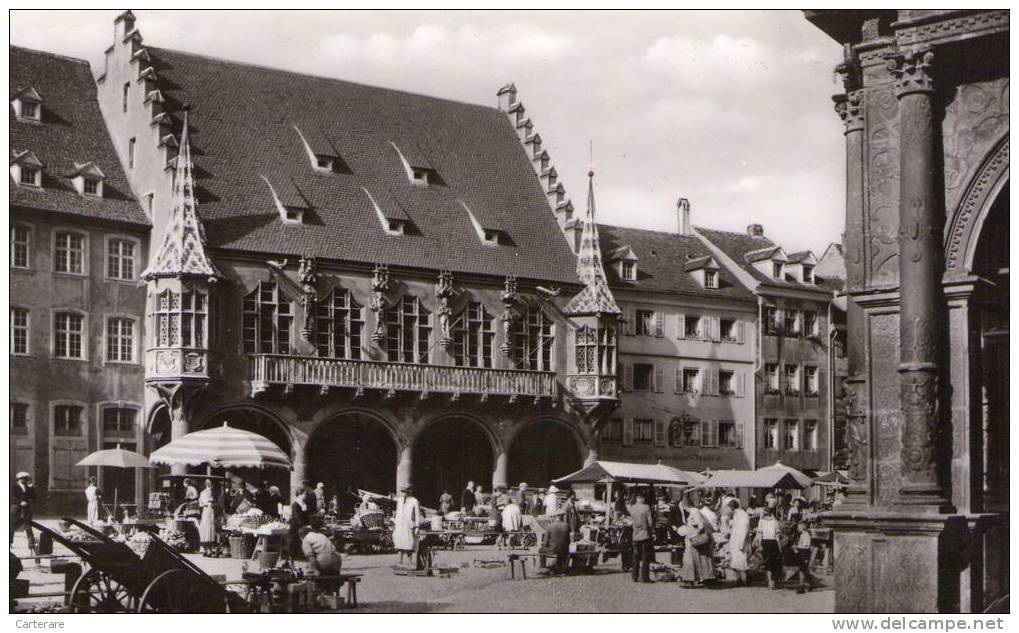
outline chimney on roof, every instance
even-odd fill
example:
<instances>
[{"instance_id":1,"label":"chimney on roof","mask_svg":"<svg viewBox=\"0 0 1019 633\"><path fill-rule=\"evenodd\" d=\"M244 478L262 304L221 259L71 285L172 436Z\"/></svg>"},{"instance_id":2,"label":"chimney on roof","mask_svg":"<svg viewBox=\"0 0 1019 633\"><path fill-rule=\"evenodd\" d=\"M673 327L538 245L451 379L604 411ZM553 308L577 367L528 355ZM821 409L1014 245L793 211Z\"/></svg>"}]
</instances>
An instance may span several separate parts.
<instances>
[{"instance_id":1,"label":"chimney on roof","mask_svg":"<svg viewBox=\"0 0 1019 633\"><path fill-rule=\"evenodd\" d=\"M748 225L747 230L748 235L755 237L764 237L764 230L762 225L757 223Z\"/></svg>"},{"instance_id":2,"label":"chimney on roof","mask_svg":"<svg viewBox=\"0 0 1019 633\"><path fill-rule=\"evenodd\" d=\"M509 83L501 88L497 93L499 109L504 112L509 112L509 109L512 104L516 103L517 99L516 100L517 89L513 83Z\"/></svg>"},{"instance_id":3,"label":"chimney on roof","mask_svg":"<svg viewBox=\"0 0 1019 633\"><path fill-rule=\"evenodd\" d=\"M691 235L690 208L689 200L685 198L679 198L677 202L677 232L681 235Z\"/></svg>"}]
</instances>

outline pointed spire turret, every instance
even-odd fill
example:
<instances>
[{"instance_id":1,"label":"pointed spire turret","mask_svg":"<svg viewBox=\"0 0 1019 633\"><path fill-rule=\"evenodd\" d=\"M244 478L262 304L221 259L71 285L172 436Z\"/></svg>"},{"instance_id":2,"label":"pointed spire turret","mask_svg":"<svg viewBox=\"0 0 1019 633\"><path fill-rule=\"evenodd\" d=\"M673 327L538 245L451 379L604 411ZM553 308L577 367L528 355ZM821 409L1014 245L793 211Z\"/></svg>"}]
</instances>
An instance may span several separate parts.
<instances>
[{"instance_id":1,"label":"pointed spire turret","mask_svg":"<svg viewBox=\"0 0 1019 633\"><path fill-rule=\"evenodd\" d=\"M194 192L193 167L190 150L188 114L185 109L179 153L176 160L172 194L172 208L161 246L151 266L142 274L142 278L148 281L156 278L187 277L215 280L219 275L207 253L207 246L203 226L197 214L197 204Z\"/></svg>"},{"instance_id":2,"label":"pointed spire turret","mask_svg":"<svg viewBox=\"0 0 1019 633\"><path fill-rule=\"evenodd\" d=\"M581 236L581 241L577 256L577 275L585 286L583 290L574 297L565 310L567 314L576 315L595 314L620 315L621 312L610 290L602 264L602 258L595 215L595 202L593 188L593 171L589 171L589 185L587 211Z\"/></svg>"}]
</instances>

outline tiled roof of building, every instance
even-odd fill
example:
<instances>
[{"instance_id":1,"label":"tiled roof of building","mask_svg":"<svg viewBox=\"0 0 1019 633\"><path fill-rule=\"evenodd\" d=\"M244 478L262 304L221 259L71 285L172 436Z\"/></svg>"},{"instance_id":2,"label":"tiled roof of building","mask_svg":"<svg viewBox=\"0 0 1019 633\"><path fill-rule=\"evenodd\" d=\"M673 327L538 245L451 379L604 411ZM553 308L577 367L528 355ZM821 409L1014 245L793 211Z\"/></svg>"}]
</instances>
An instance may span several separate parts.
<instances>
[{"instance_id":1,"label":"tiled roof of building","mask_svg":"<svg viewBox=\"0 0 1019 633\"><path fill-rule=\"evenodd\" d=\"M171 112L189 104L199 210L211 248L386 264L553 281L576 284L575 258L550 209L534 170L505 114L496 109L161 49L147 47ZM309 205L300 224L283 224L262 174L272 181L290 179ZM313 169L295 125L315 138L316 148L328 141L344 168L327 174ZM508 238L498 245L481 242L463 206L496 220ZM439 184L412 184L394 144L409 162L434 169ZM405 235L386 234L371 199L383 207L384 217L407 215L409 222Z\"/></svg>"},{"instance_id":2,"label":"tiled roof of building","mask_svg":"<svg viewBox=\"0 0 1019 633\"><path fill-rule=\"evenodd\" d=\"M9 120L11 157L30 150L43 164L42 187L18 186L11 180L9 190L9 205L74 215L90 219L108 220L146 226L150 224L134 198L109 136L97 102L95 85L87 61L11 46L10 51L10 98L34 88L41 101L41 122L17 120L13 107L9 105ZM102 198L84 197L76 191L72 179L80 166L90 162L104 174Z\"/></svg>"},{"instance_id":3,"label":"tiled roof of building","mask_svg":"<svg viewBox=\"0 0 1019 633\"><path fill-rule=\"evenodd\" d=\"M610 267L607 271L610 287L615 288L672 293L753 301L753 295L739 283L733 274L723 267L719 270L719 289L705 289L692 273L685 270L688 259L706 258L712 255L708 249L696 236L649 230L605 225L599 225L602 249L607 251L628 245L638 257L636 282L620 280L616 267Z\"/></svg>"},{"instance_id":4,"label":"tiled roof of building","mask_svg":"<svg viewBox=\"0 0 1019 633\"><path fill-rule=\"evenodd\" d=\"M808 250L791 253L787 255L788 261L791 263L798 263L803 261L812 256L812 252Z\"/></svg>"},{"instance_id":5,"label":"tiled roof of building","mask_svg":"<svg viewBox=\"0 0 1019 633\"><path fill-rule=\"evenodd\" d=\"M696 227L696 231L722 251L735 263L765 286L813 291L825 294L829 293L813 284L806 284L797 281L775 279L763 273L754 267L747 256L760 251L778 247L771 240L763 236L755 236L747 234Z\"/></svg>"}]
</instances>

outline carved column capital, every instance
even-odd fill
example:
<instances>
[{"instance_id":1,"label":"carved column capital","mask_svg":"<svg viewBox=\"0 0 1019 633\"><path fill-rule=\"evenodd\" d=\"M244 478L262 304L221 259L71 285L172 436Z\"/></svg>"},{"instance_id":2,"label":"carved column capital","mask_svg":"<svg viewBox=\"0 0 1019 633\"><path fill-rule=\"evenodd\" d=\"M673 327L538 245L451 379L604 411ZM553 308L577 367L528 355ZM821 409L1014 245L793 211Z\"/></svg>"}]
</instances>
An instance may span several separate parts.
<instances>
[{"instance_id":1,"label":"carved column capital","mask_svg":"<svg viewBox=\"0 0 1019 633\"><path fill-rule=\"evenodd\" d=\"M834 109L844 123L846 134L864 129L864 90L860 89L844 94L839 94L832 97L834 104Z\"/></svg>"},{"instance_id":2,"label":"carved column capital","mask_svg":"<svg viewBox=\"0 0 1019 633\"><path fill-rule=\"evenodd\" d=\"M886 58L886 67L896 79L895 91L898 98L915 93L933 93L934 89L933 65L934 55L930 49L921 48L895 53Z\"/></svg>"}]
</instances>

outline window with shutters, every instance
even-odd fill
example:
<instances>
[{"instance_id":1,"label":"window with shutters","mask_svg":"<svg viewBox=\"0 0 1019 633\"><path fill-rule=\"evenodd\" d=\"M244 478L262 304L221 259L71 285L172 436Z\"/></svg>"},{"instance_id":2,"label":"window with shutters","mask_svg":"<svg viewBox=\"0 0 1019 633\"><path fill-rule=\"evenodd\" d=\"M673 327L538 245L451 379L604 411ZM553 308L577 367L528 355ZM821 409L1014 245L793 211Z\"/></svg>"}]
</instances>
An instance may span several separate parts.
<instances>
[{"instance_id":1,"label":"window with shutters","mask_svg":"<svg viewBox=\"0 0 1019 633\"><path fill-rule=\"evenodd\" d=\"M773 394L780 393L781 388L780 379L779 368L778 364L772 363L767 363L765 366L766 388L765 386L766 393Z\"/></svg>"},{"instance_id":2,"label":"window with shutters","mask_svg":"<svg viewBox=\"0 0 1019 633\"><path fill-rule=\"evenodd\" d=\"M803 313L803 331L806 336L815 338L819 336L818 323L818 315L814 312L807 311Z\"/></svg>"},{"instance_id":3,"label":"window with shutters","mask_svg":"<svg viewBox=\"0 0 1019 633\"><path fill-rule=\"evenodd\" d=\"M430 318L431 313L425 309L418 298L411 296L404 296L398 304L385 311L386 329L386 343L387 359L392 362L427 364L431 331Z\"/></svg>"},{"instance_id":4,"label":"window with shutters","mask_svg":"<svg viewBox=\"0 0 1019 633\"><path fill-rule=\"evenodd\" d=\"M815 420L807 420L804 422L803 437L803 451L818 451L818 422Z\"/></svg>"},{"instance_id":5,"label":"window with shutters","mask_svg":"<svg viewBox=\"0 0 1019 633\"><path fill-rule=\"evenodd\" d=\"M736 385L735 372L726 370L720 370L718 373L718 393L721 395L736 395Z\"/></svg>"},{"instance_id":6,"label":"window with shutters","mask_svg":"<svg viewBox=\"0 0 1019 633\"><path fill-rule=\"evenodd\" d=\"M259 282L256 289L243 298L243 353L282 354L291 354L291 334L293 319L293 309L290 301L274 282Z\"/></svg>"},{"instance_id":7,"label":"window with shutters","mask_svg":"<svg viewBox=\"0 0 1019 633\"><path fill-rule=\"evenodd\" d=\"M102 425L103 437L123 437L134 438L136 426L137 410L133 408L111 406L102 409L101 420Z\"/></svg>"},{"instance_id":8,"label":"window with shutters","mask_svg":"<svg viewBox=\"0 0 1019 633\"><path fill-rule=\"evenodd\" d=\"M480 302L469 302L466 308L456 321L453 330L452 354L456 365L461 366L492 368L493 351L494 331L493 318Z\"/></svg>"},{"instance_id":9,"label":"window with shutters","mask_svg":"<svg viewBox=\"0 0 1019 633\"><path fill-rule=\"evenodd\" d=\"M633 441L634 445L652 445L654 442L654 419L635 418L633 425Z\"/></svg>"},{"instance_id":10,"label":"window with shutters","mask_svg":"<svg viewBox=\"0 0 1019 633\"><path fill-rule=\"evenodd\" d=\"M16 355L29 355L29 309L14 307L10 309L10 340L11 354Z\"/></svg>"},{"instance_id":11,"label":"window with shutters","mask_svg":"<svg viewBox=\"0 0 1019 633\"><path fill-rule=\"evenodd\" d=\"M623 421L619 418L611 418L606 426L601 438L603 442L610 444L621 444L623 437Z\"/></svg>"},{"instance_id":12,"label":"window with shutters","mask_svg":"<svg viewBox=\"0 0 1019 633\"><path fill-rule=\"evenodd\" d=\"M635 335L640 336L655 336L655 312L648 310L635 310Z\"/></svg>"},{"instance_id":13,"label":"window with shutters","mask_svg":"<svg viewBox=\"0 0 1019 633\"><path fill-rule=\"evenodd\" d=\"M805 390L807 396L819 396L819 371L817 366L804 366L805 380Z\"/></svg>"},{"instance_id":14,"label":"window with shutters","mask_svg":"<svg viewBox=\"0 0 1019 633\"><path fill-rule=\"evenodd\" d=\"M793 395L800 394L801 388L800 369L798 365L787 364L785 367L785 387L786 393Z\"/></svg>"},{"instance_id":15,"label":"window with shutters","mask_svg":"<svg viewBox=\"0 0 1019 633\"><path fill-rule=\"evenodd\" d=\"M133 319L122 317L109 317L106 323L106 338L105 342L106 352L106 362L112 362L131 363L135 362L135 323Z\"/></svg>"},{"instance_id":16,"label":"window with shutters","mask_svg":"<svg viewBox=\"0 0 1019 633\"><path fill-rule=\"evenodd\" d=\"M722 342L734 343L738 342L737 320L725 318L721 318L719 321L719 337Z\"/></svg>"},{"instance_id":17,"label":"window with shutters","mask_svg":"<svg viewBox=\"0 0 1019 633\"><path fill-rule=\"evenodd\" d=\"M364 324L363 307L352 296L348 290L335 288L322 302L318 302L316 324L316 344L317 352L320 357L350 359L362 359L361 351L362 333Z\"/></svg>"},{"instance_id":18,"label":"window with shutters","mask_svg":"<svg viewBox=\"0 0 1019 633\"><path fill-rule=\"evenodd\" d=\"M13 435L25 435L29 434L29 404L21 402L10 402L10 433Z\"/></svg>"},{"instance_id":19,"label":"window with shutters","mask_svg":"<svg viewBox=\"0 0 1019 633\"><path fill-rule=\"evenodd\" d=\"M780 318L779 309L772 307L764 307L763 311L764 327L767 334L778 334L780 331Z\"/></svg>"},{"instance_id":20,"label":"window with shutters","mask_svg":"<svg viewBox=\"0 0 1019 633\"><path fill-rule=\"evenodd\" d=\"M55 358L85 360L85 317L81 314L73 312L58 312L54 314L53 342L53 353Z\"/></svg>"},{"instance_id":21,"label":"window with shutters","mask_svg":"<svg viewBox=\"0 0 1019 633\"><path fill-rule=\"evenodd\" d=\"M516 368L523 369L545 371L553 371L553 351L554 343L551 319L545 315L544 311L536 307L529 307L526 313L520 318L515 321L513 335L513 361Z\"/></svg>"},{"instance_id":22,"label":"window with shutters","mask_svg":"<svg viewBox=\"0 0 1019 633\"><path fill-rule=\"evenodd\" d=\"M633 382L632 391L640 391L649 392L654 390L654 382L655 368L653 364L634 363L633 368Z\"/></svg>"},{"instance_id":23,"label":"window with shutters","mask_svg":"<svg viewBox=\"0 0 1019 633\"><path fill-rule=\"evenodd\" d=\"M135 279L137 246L136 241L118 238L107 239L107 279L130 280Z\"/></svg>"},{"instance_id":24,"label":"window with shutters","mask_svg":"<svg viewBox=\"0 0 1019 633\"><path fill-rule=\"evenodd\" d=\"M701 446L712 448L718 447L718 426L717 421L709 420L702 421L702 429Z\"/></svg>"},{"instance_id":25,"label":"window with shutters","mask_svg":"<svg viewBox=\"0 0 1019 633\"><path fill-rule=\"evenodd\" d=\"M737 425L735 421L723 420L718 421L718 446L725 448L739 448L741 445L741 440L737 433Z\"/></svg>"},{"instance_id":26,"label":"window with shutters","mask_svg":"<svg viewBox=\"0 0 1019 633\"><path fill-rule=\"evenodd\" d=\"M64 231L55 232L54 271L59 273L78 274L85 274L85 268L86 238L84 234Z\"/></svg>"},{"instance_id":27,"label":"window with shutters","mask_svg":"<svg viewBox=\"0 0 1019 633\"><path fill-rule=\"evenodd\" d=\"M798 420L792 419L786 419L783 428L783 443L782 448L786 450L799 450L799 424Z\"/></svg>"},{"instance_id":28,"label":"window with shutters","mask_svg":"<svg viewBox=\"0 0 1019 633\"><path fill-rule=\"evenodd\" d=\"M764 435L763 439L764 449L777 449L779 442L779 435L778 420L773 418L765 418L763 426Z\"/></svg>"},{"instance_id":29,"label":"window with shutters","mask_svg":"<svg viewBox=\"0 0 1019 633\"><path fill-rule=\"evenodd\" d=\"M800 317L801 313L797 310L790 310L788 309L784 311L784 333L789 336L798 336L800 333Z\"/></svg>"},{"instance_id":30,"label":"window with shutters","mask_svg":"<svg viewBox=\"0 0 1019 633\"><path fill-rule=\"evenodd\" d=\"M53 428L54 436L59 437L79 437L82 433L82 419L83 407L76 405L58 405L53 408Z\"/></svg>"},{"instance_id":31,"label":"window with shutters","mask_svg":"<svg viewBox=\"0 0 1019 633\"><path fill-rule=\"evenodd\" d=\"M703 320L700 316L690 315L686 315L684 319L684 338L697 339L703 338Z\"/></svg>"},{"instance_id":32,"label":"window with shutters","mask_svg":"<svg viewBox=\"0 0 1019 633\"><path fill-rule=\"evenodd\" d=\"M701 380L701 370L697 368L682 368L682 388L684 393L696 394L700 392L702 387Z\"/></svg>"},{"instance_id":33,"label":"window with shutters","mask_svg":"<svg viewBox=\"0 0 1019 633\"><path fill-rule=\"evenodd\" d=\"M10 264L12 268L26 269L30 269L30 254L32 230L29 226L22 224L13 224L10 228Z\"/></svg>"}]
</instances>

